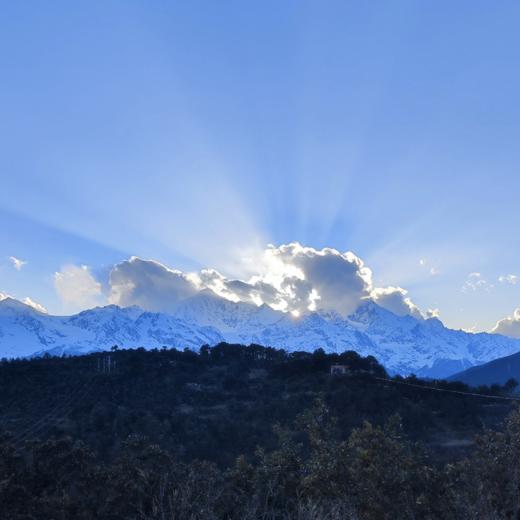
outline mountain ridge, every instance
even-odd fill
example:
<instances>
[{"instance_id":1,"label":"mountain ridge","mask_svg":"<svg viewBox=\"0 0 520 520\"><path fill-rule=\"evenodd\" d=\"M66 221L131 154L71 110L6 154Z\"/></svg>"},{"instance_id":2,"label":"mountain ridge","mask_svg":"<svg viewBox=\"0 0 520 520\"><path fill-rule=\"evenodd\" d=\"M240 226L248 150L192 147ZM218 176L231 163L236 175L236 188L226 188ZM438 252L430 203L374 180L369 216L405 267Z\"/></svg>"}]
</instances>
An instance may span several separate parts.
<instances>
[{"instance_id":1,"label":"mountain ridge","mask_svg":"<svg viewBox=\"0 0 520 520\"><path fill-rule=\"evenodd\" d=\"M413 373L426 377L445 377L473 366L520 351L520 340L494 334L482 333L475 334L446 328L438 318L420 319L410 316L399 316L368 299L346 318L334 312L317 311L298 317L275 310L266 305L260 306L244 303L237 303L203 292L181 301L171 314L145 310L137 306L123 307L112 305L85 310L72 316L54 316L43 313L21 302L11 299L0 301L0 357L26 357L45 354L60 355L72 355L108 349L115 344L124 347L160 348L164 346L197 350L203 344L213 345L224 341L234 343L254 343L281 348L291 351L299 350L310 351L321 348L328 352L356 351L362 355L374 355L390 372L404 374Z\"/></svg>"},{"instance_id":2,"label":"mountain ridge","mask_svg":"<svg viewBox=\"0 0 520 520\"><path fill-rule=\"evenodd\" d=\"M512 378L520 382L520 352L495 359L481 365L474 366L452 375L447 379L450 381L461 381L472 386L489 385L497 384L502 385Z\"/></svg>"}]
</instances>

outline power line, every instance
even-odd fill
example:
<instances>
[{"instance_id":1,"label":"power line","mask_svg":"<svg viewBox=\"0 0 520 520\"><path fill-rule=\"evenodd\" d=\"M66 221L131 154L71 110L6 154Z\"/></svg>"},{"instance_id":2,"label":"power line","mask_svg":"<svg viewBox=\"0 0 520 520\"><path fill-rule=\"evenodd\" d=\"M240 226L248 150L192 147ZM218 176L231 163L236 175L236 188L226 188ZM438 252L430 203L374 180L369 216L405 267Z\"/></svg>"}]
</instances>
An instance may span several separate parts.
<instances>
[{"instance_id":1,"label":"power line","mask_svg":"<svg viewBox=\"0 0 520 520\"><path fill-rule=\"evenodd\" d=\"M74 408L77 401L83 400L89 394L93 387L93 384L97 378L95 374L86 381L78 384L65 401L58 404L42 417L14 436L13 442L15 446L18 446L17 451L20 451L23 443L36 434L44 432L50 429L58 421L68 416Z\"/></svg>"},{"instance_id":2,"label":"power line","mask_svg":"<svg viewBox=\"0 0 520 520\"><path fill-rule=\"evenodd\" d=\"M83 384L78 383L71 392L68 393L69 397L64 404L63 399L53 406L37 420L22 428L22 431L18 433L15 437L23 436L27 430L29 431L41 422L45 420L49 416L54 415L54 413L71 401L81 388ZM65 383L64 387L68 387L70 383L72 383L75 378L72 374ZM2 420L4 417L2 415Z\"/></svg>"},{"instance_id":3,"label":"power line","mask_svg":"<svg viewBox=\"0 0 520 520\"><path fill-rule=\"evenodd\" d=\"M394 384L398 384L415 388L426 390L430 390L442 392L450 393L472 397L475 397L491 399L496 399L512 401L520 401L520 397L513 397L499 396L487 394L483 394L472 392L467 392L456 390L447 389L431 386L425 385L421 385L387 378L375 377L374 375L374 379Z\"/></svg>"},{"instance_id":4,"label":"power line","mask_svg":"<svg viewBox=\"0 0 520 520\"><path fill-rule=\"evenodd\" d=\"M21 449L22 444L27 440L36 434L48 431L52 426L69 415L74 408L77 401L84 399L91 391L98 374L101 373L110 375L116 367L116 362L110 354L99 357L97 361L97 372L85 382L77 384L74 389L64 401L60 402L36 421L29 425L16 435L14 436L13 441L14 445L18 446L17 451ZM71 376L66 384L67 386L75 377Z\"/></svg>"},{"instance_id":5,"label":"power line","mask_svg":"<svg viewBox=\"0 0 520 520\"><path fill-rule=\"evenodd\" d=\"M90 389L93 378L91 380L77 386L76 388L65 402L60 403L49 412L17 435L13 439L15 445L21 446L22 443L39 432L53 425L55 421L59 416L66 417L74 407L74 402L85 397Z\"/></svg>"}]
</instances>

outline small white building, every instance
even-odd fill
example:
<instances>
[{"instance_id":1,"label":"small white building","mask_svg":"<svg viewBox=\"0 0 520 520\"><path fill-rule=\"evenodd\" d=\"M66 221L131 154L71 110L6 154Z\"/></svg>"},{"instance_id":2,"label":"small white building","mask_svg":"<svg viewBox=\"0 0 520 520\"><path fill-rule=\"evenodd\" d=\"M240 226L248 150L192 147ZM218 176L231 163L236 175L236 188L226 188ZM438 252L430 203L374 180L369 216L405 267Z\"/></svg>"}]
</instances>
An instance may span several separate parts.
<instances>
[{"instance_id":1,"label":"small white building","mask_svg":"<svg viewBox=\"0 0 520 520\"><path fill-rule=\"evenodd\" d=\"M330 375L336 376L339 375L346 375L350 374L350 370L348 366L346 365L341 365L337 364L335 365L331 365L330 371Z\"/></svg>"}]
</instances>

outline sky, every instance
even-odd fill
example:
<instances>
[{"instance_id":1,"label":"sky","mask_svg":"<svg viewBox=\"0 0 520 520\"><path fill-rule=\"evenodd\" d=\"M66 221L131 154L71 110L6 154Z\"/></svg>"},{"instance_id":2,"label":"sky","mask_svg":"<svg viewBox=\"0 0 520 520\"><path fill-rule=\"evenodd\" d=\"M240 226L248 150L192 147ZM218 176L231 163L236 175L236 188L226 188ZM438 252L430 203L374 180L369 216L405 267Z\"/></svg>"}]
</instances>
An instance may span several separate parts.
<instances>
[{"instance_id":1,"label":"sky","mask_svg":"<svg viewBox=\"0 0 520 520\"><path fill-rule=\"evenodd\" d=\"M265 255L295 241L319 253L324 248L353 253L371 270L370 288L401 287L423 313L436 309L446 326L476 331L491 330L506 315L520 322L520 282L519 197L520 67L519 2L441 1L408 2L292 1L63 1L4 2L0 22L0 293L37 302L53 313L65 314L110 301L110 273L134 256L155 261L187 274L213 268L230 280L270 279Z\"/></svg>"}]
</instances>

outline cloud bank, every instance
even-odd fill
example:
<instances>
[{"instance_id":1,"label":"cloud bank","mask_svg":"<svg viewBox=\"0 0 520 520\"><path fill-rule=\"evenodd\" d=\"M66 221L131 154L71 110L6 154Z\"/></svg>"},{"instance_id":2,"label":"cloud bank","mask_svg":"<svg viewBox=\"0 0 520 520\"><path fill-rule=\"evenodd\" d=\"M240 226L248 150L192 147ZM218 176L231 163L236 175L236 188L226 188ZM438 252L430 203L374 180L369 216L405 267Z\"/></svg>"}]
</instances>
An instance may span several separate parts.
<instances>
[{"instance_id":1,"label":"cloud bank","mask_svg":"<svg viewBox=\"0 0 520 520\"><path fill-rule=\"evenodd\" d=\"M511 337L516 338L520 338L520 308L517 308L513 313L513 315L498 321L496 325L492 331L493 333L502 334Z\"/></svg>"},{"instance_id":2,"label":"cloud bank","mask_svg":"<svg viewBox=\"0 0 520 520\"><path fill-rule=\"evenodd\" d=\"M143 260L137 257L132 257L127 261L117 264L112 270L109 277L110 294L108 302L122 306L137 305L147 310L167 312L173 311L178 302L196 294L199 290L194 278L181 272L167 267L157 262L149 260Z\"/></svg>"},{"instance_id":3,"label":"cloud bank","mask_svg":"<svg viewBox=\"0 0 520 520\"><path fill-rule=\"evenodd\" d=\"M173 312L180 302L195 295L204 290L209 290L221 297L234 302L243 302L258 305L266 304L275 309L298 316L317 310L338 312L342 315L349 315L364 301L372 299L380 305L401 316L409 314L417 318L428 318L431 314L421 312L408 295L407 291L400 287L377 288L373 286L372 272L357 255L351 252L343 252L330 248L316 249L296 243L277 246L269 245L258 262L258 273L246 280L230 278L213 269L205 269L195 273L185 273L168 267L156 261L133 257L114 266L110 273L104 296L107 302L123 306L137 305L150 311ZM103 289L86 266L66 266L55 278L56 289L64 301L78 305L98 300Z\"/></svg>"}]
</instances>

